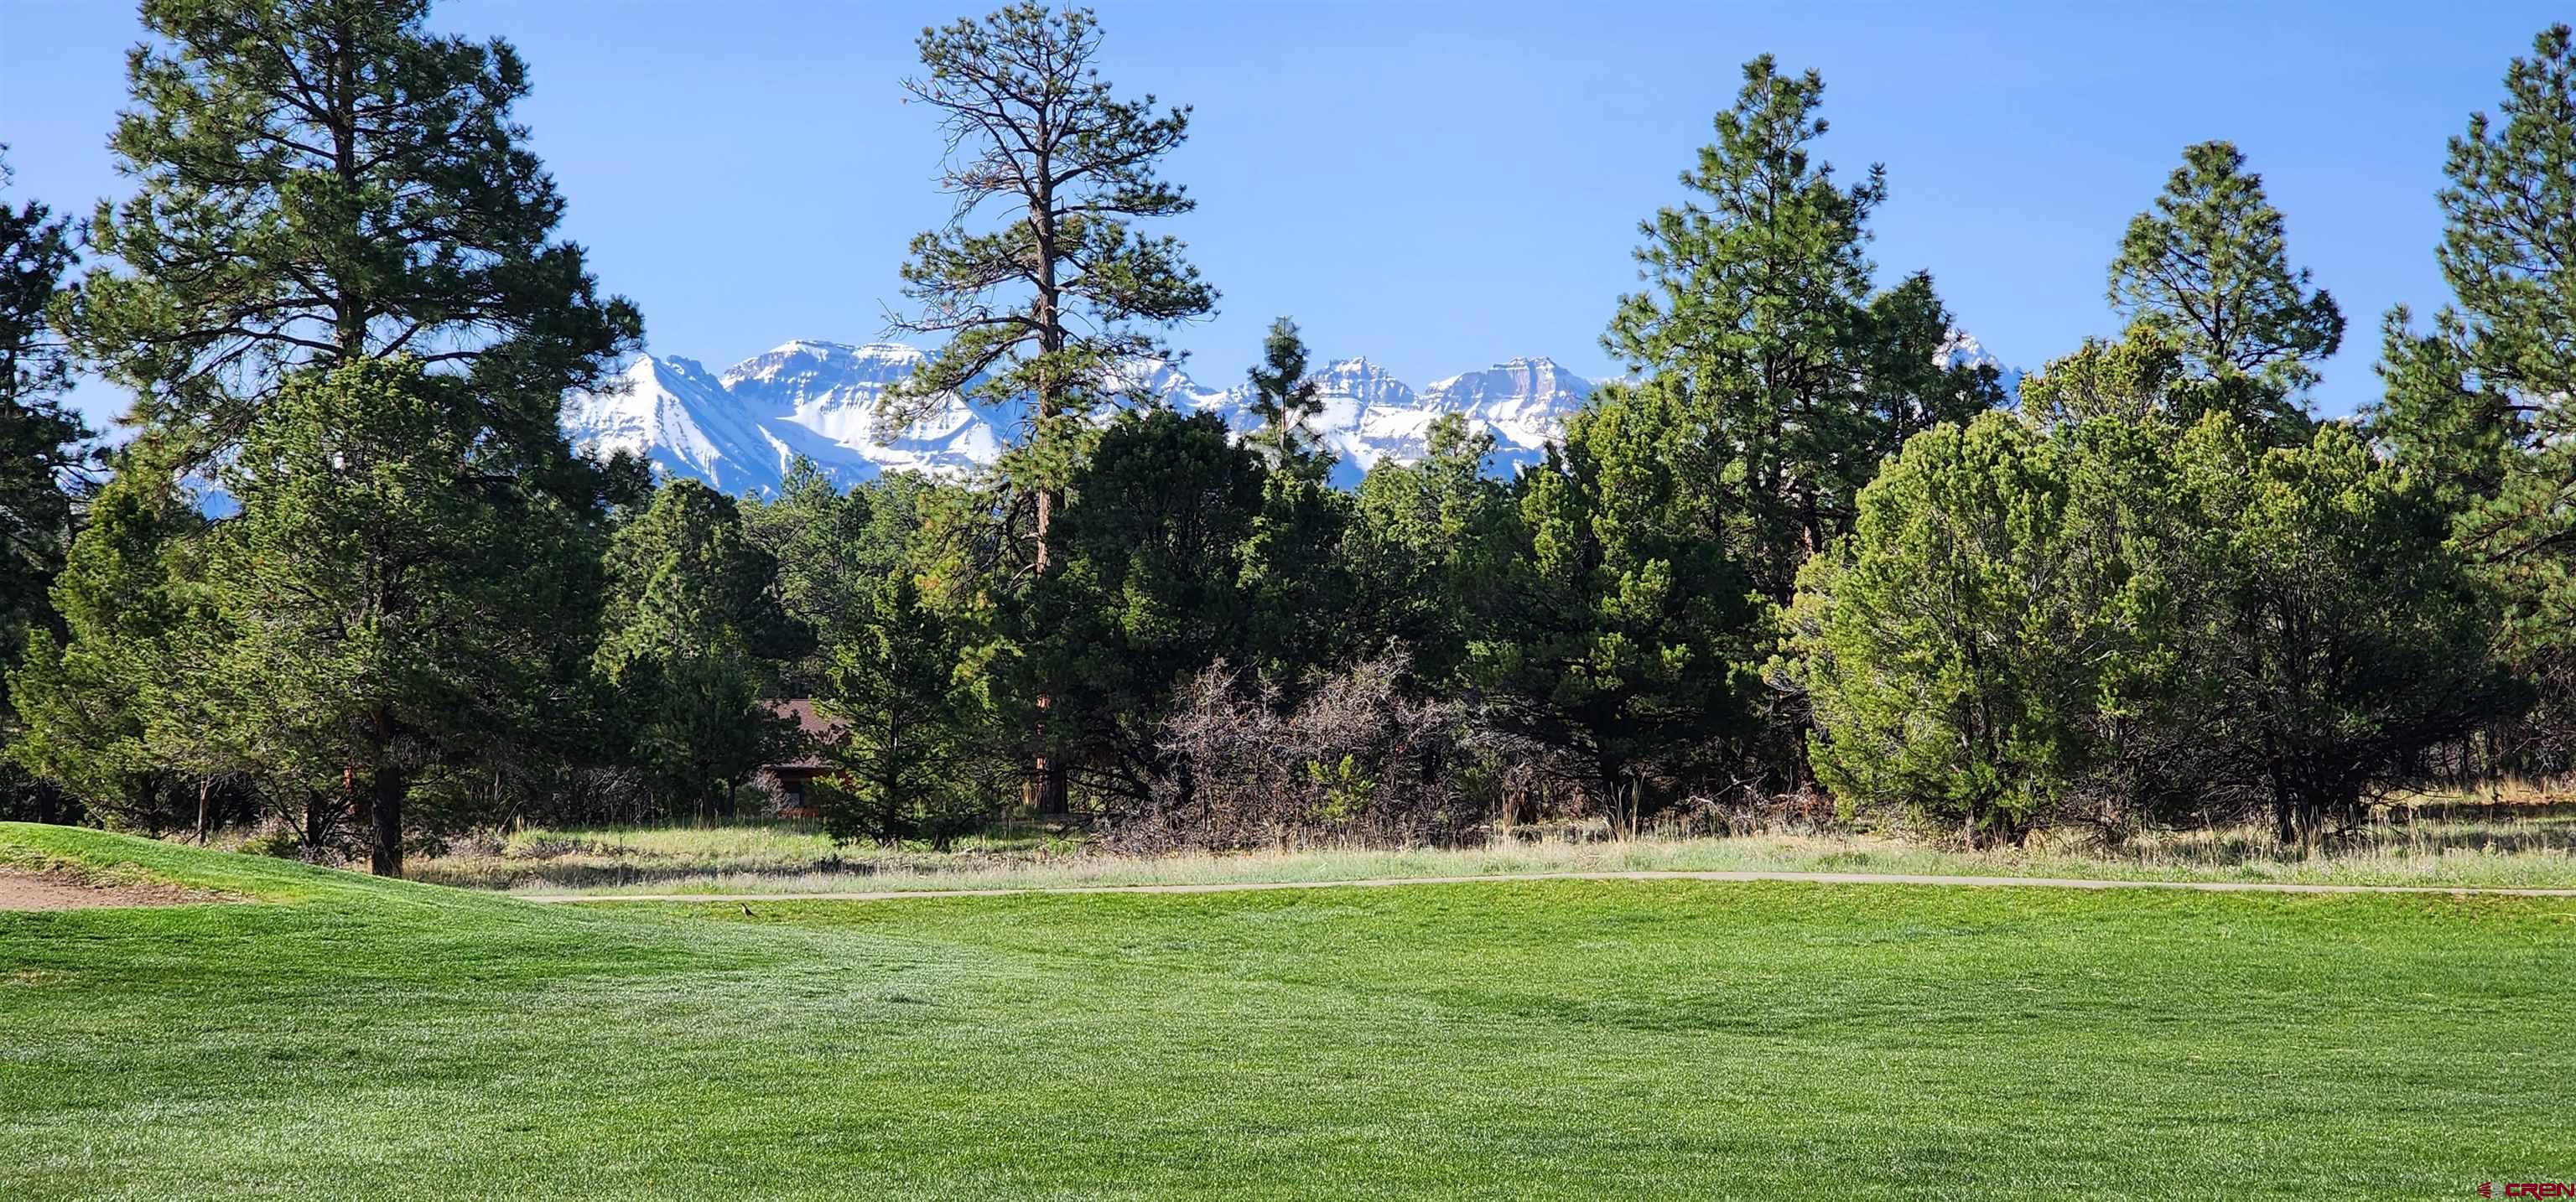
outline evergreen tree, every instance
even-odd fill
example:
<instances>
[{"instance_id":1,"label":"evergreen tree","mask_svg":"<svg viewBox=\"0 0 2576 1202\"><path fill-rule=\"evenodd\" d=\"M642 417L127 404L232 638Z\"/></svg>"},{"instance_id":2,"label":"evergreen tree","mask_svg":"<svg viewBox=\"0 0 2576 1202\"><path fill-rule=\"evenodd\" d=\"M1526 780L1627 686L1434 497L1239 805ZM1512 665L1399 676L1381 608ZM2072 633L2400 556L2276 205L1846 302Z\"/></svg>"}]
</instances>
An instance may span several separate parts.
<instances>
[{"instance_id":1,"label":"evergreen tree","mask_svg":"<svg viewBox=\"0 0 2576 1202\"><path fill-rule=\"evenodd\" d=\"M1160 407L1123 414L1103 433L1098 451L1075 474L1060 536L1061 564L1032 589L1025 629L1044 632L1026 645L1027 688L1055 690L1051 734L1077 753L1070 763L1096 791L1138 801L1167 773L1188 773L1190 765L1164 755L1160 728L1177 689L1218 658L1239 659L1244 643L1248 604L1238 582L1243 544L1261 507L1265 473L1258 454L1233 440L1216 414L1183 415Z\"/></svg>"},{"instance_id":2,"label":"evergreen tree","mask_svg":"<svg viewBox=\"0 0 2576 1202\"><path fill-rule=\"evenodd\" d=\"M1322 409L1318 382L1306 377L1307 351L1293 322L1283 316L1274 323L1264 344L1264 363L1248 372L1260 427L1246 437L1267 463L1260 509L1243 544L1240 584L1249 608L1246 652L1257 675L1279 686L1283 704L1295 704L1309 675L1356 650L1354 606L1360 595L1344 545L1356 512L1351 496L1327 484L1335 458L1307 423Z\"/></svg>"},{"instance_id":3,"label":"evergreen tree","mask_svg":"<svg viewBox=\"0 0 2576 1202\"><path fill-rule=\"evenodd\" d=\"M2539 34L2531 55L2512 61L2500 119L2474 114L2465 135L2451 139L2446 186L2438 196L2448 223L2438 259L2456 302L2439 310L2429 333L2414 333L2404 308L2391 312L2385 328L2385 397L2373 416L2376 433L2455 510L2454 537L2508 605L2508 642L2519 658L2569 647L2576 619L2576 482L2576 281L2576 112L2576 54L2566 25Z\"/></svg>"},{"instance_id":4,"label":"evergreen tree","mask_svg":"<svg viewBox=\"0 0 2576 1202\"><path fill-rule=\"evenodd\" d=\"M194 540L206 523L176 484L168 449L148 435L125 447L115 459L116 470L88 505L87 519L49 593L62 633L40 623L23 635L24 653L8 680L20 727L6 750L27 771L62 788L92 814L154 835L174 824L180 770L153 742L157 718L173 710L165 695L180 682L175 645L194 614L188 584L171 570L172 549Z\"/></svg>"},{"instance_id":5,"label":"evergreen tree","mask_svg":"<svg viewBox=\"0 0 2576 1202\"><path fill-rule=\"evenodd\" d=\"M697 818L732 817L734 791L775 758L789 736L784 721L762 703L764 662L791 644L788 623L772 592L777 562L748 538L736 501L693 478L664 482L647 509L613 536L607 556L608 598L597 662L631 707L633 748L667 802L689 804Z\"/></svg>"},{"instance_id":6,"label":"evergreen tree","mask_svg":"<svg viewBox=\"0 0 2576 1202\"><path fill-rule=\"evenodd\" d=\"M1371 651L1392 640L1409 651L1416 691L1445 695L1461 685L1467 648L1498 589L1497 576L1510 555L1517 519L1510 488L1484 471L1497 443L1490 431L1471 431L1462 416L1452 413L1437 418L1426 434L1426 456L1411 465L1382 459L1363 477L1356 500L1356 522L1345 551L1354 580L1353 643Z\"/></svg>"},{"instance_id":7,"label":"evergreen tree","mask_svg":"<svg viewBox=\"0 0 2576 1202\"><path fill-rule=\"evenodd\" d=\"M597 384L614 356L640 342L640 318L624 299L598 297L581 248L553 237L564 206L509 110L528 90L527 69L510 45L426 33L427 0L143 0L140 17L152 38L128 59L134 106L122 115L110 144L138 192L120 205L102 204L90 228L93 245L116 262L89 273L74 296L68 324L79 352L136 394L139 418L193 430L206 455L238 436L268 395L300 364L398 355L469 372L475 385L456 399L488 410L487 426L533 443L553 439L562 391ZM558 487L596 487L570 460L546 469Z\"/></svg>"},{"instance_id":8,"label":"evergreen tree","mask_svg":"<svg viewBox=\"0 0 2576 1202\"><path fill-rule=\"evenodd\" d=\"M820 687L829 666L832 632L851 627L870 606L870 595L877 582L904 563L919 519L913 496L926 482L910 472L889 475L844 492L809 459L799 454L792 459L776 498L748 498L739 503L745 537L774 561L776 600L791 629L792 653L778 665L780 696L807 696Z\"/></svg>"},{"instance_id":9,"label":"evergreen tree","mask_svg":"<svg viewBox=\"0 0 2576 1202\"><path fill-rule=\"evenodd\" d=\"M959 674L960 651L949 623L924 602L908 571L898 570L880 578L832 637L831 665L819 701L819 712L838 727L823 753L842 770L840 778L816 792L826 830L840 840L867 838L886 844L923 836L942 850L986 811L989 698L973 678Z\"/></svg>"},{"instance_id":10,"label":"evergreen tree","mask_svg":"<svg viewBox=\"0 0 2576 1202\"><path fill-rule=\"evenodd\" d=\"M1973 369L1933 370L1929 322L1947 323L1926 277L1915 277L1890 297L1872 299L1866 221L1886 194L1879 168L1848 188L1836 183L1832 167L1810 157L1828 124L1816 115L1824 85L1814 72L1788 77L1765 55L1747 63L1738 103L1715 118L1717 139L1680 180L1697 198L1641 225L1646 241L1635 253L1649 288L1623 298L1603 344L1654 387L1706 412L1695 420L1726 451L1709 501L1727 554L1774 603L1790 599L1798 564L1850 525L1854 495L1907 432L2000 397Z\"/></svg>"},{"instance_id":11,"label":"evergreen tree","mask_svg":"<svg viewBox=\"0 0 2576 1202\"><path fill-rule=\"evenodd\" d=\"M1695 782L1732 741L1747 735L1753 614L1744 577L1712 530L1715 440L1698 413L1668 389L1612 386L1572 417L1545 464L1520 478L1515 553L1495 591L1499 612L1470 647L1471 677L1482 686L1494 721L1586 764L1618 830L1631 831L1678 785Z\"/></svg>"},{"instance_id":12,"label":"evergreen tree","mask_svg":"<svg viewBox=\"0 0 2576 1202\"><path fill-rule=\"evenodd\" d=\"M1842 552L1809 561L1790 620L1797 673L1814 709L1810 757L1820 781L1847 803L1904 805L1954 824L1970 845L2022 841L2103 754L2100 704L2115 695L2120 664L2137 663L2158 632L2137 625L2154 573L2132 570L2107 532L2127 523L2100 520L2155 496L2088 495L2073 434L2051 440L2014 415L1988 414L1965 426L1945 424L1915 437L1862 495L1859 523ZM2102 418L2081 436L2103 443L2125 431L2115 418Z\"/></svg>"},{"instance_id":13,"label":"evergreen tree","mask_svg":"<svg viewBox=\"0 0 2576 1202\"><path fill-rule=\"evenodd\" d=\"M1195 203L1156 174L1159 163L1187 134L1187 107L1156 111L1154 96L1121 101L1095 72L1103 34L1092 12L1026 2L921 34L918 45L926 74L904 83L911 96L939 111L953 151L940 182L957 203L950 224L915 236L904 272L906 295L920 307L897 327L948 338L930 362L884 396L881 430L901 430L953 392L995 406L1027 405L1028 429L999 465L1010 492L1008 530L1024 534L1031 576L1051 570L1054 526L1069 477L1095 430L1085 417L1121 391L1131 360L1173 357L1155 331L1211 312L1217 295L1184 259L1178 239L1138 234L1131 223L1187 213ZM1043 813L1064 809L1064 772L1040 753L1035 798ZM999 226L978 230L976 215L997 205ZM1041 727L1050 702L1043 688L1036 697Z\"/></svg>"},{"instance_id":14,"label":"evergreen tree","mask_svg":"<svg viewBox=\"0 0 2576 1202\"><path fill-rule=\"evenodd\" d=\"M1250 407L1261 424L1248 436L1274 471L1323 477L1329 471L1330 453L1308 423L1323 410L1319 382L1307 377L1308 352L1292 319L1281 317L1273 322L1264 342L1264 361L1246 372L1252 392Z\"/></svg>"},{"instance_id":15,"label":"evergreen tree","mask_svg":"<svg viewBox=\"0 0 2576 1202\"><path fill-rule=\"evenodd\" d=\"M73 497L67 489L87 462L76 447L91 434L60 402L68 383L68 363L46 313L75 258L69 222L53 216L45 204L31 200L14 207L0 202L0 673L15 664L30 632L43 629L59 634L47 593L64 560L73 532ZM0 686L0 748L10 740L16 725L7 689ZM0 778L0 807L8 806L26 782ZM0 191L12 179L6 162L0 160Z\"/></svg>"},{"instance_id":16,"label":"evergreen tree","mask_svg":"<svg viewBox=\"0 0 2576 1202\"><path fill-rule=\"evenodd\" d=\"M221 481L243 510L211 530L203 579L233 641L219 671L198 674L193 688L219 690L225 704L202 707L244 727L243 744L278 740L279 729L343 766L372 822L374 872L400 875L407 830L405 808L421 778L542 729L575 694L576 678L561 649L586 643L597 579L589 515L541 487L515 443L494 437L453 377L428 375L416 360L366 359L291 377L245 431L240 453L222 467Z\"/></svg>"},{"instance_id":17,"label":"evergreen tree","mask_svg":"<svg viewBox=\"0 0 2576 1202\"><path fill-rule=\"evenodd\" d=\"M2192 144L2150 211L2133 217L2109 272L2109 298L2116 310L2131 318L2133 334L2172 343L2191 374L2205 380L2247 375L2272 386L2271 409L2235 415L2258 428L2278 426L2302 412L2295 398L2318 377L2312 363L2336 353L2344 330L2344 317L2328 292L2310 287L2310 272L2288 267L2281 214L2266 200L2260 175L2244 170L2244 157L2231 143L2216 141Z\"/></svg>"},{"instance_id":18,"label":"evergreen tree","mask_svg":"<svg viewBox=\"0 0 2576 1202\"><path fill-rule=\"evenodd\" d=\"M1938 296L1929 273L1919 272L1870 299L1865 326L1863 381L1871 396L1862 426L1870 434L1865 455L1869 471L1896 454L1916 434L1946 422L1964 423L2007 402L1998 368L1989 363L1974 363L1951 357L1958 334L1951 315Z\"/></svg>"},{"instance_id":19,"label":"evergreen tree","mask_svg":"<svg viewBox=\"0 0 2576 1202\"><path fill-rule=\"evenodd\" d=\"M2234 421L2212 414L2189 432L2176 449L2197 535L2171 556L2190 580L2176 677L2201 689L2187 716L2190 729L2166 743L2191 759L2207 787L2261 799L2284 842L2316 839L2326 819L2352 823L2378 788L2418 772L2426 749L2454 742L2514 708L2517 700L2488 653L2488 601L2447 542L2446 515L2424 482L2382 462L2345 423L2323 423L2305 447L2266 449Z\"/></svg>"},{"instance_id":20,"label":"evergreen tree","mask_svg":"<svg viewBox=\"0 0 2576 1202\"><path fill-rule=\"evenodd\" d=\"M2049 362L2044 370L2023 380L2019 397L2021 411L2046 428L2055 429L2106 421L2130 424L2153 424L2175 437L2210 413L2224 413L2275 445L2298 445L2312 433L2312 422L2294 407L2284 405L2279 385L2236 372L2212 378L2193 374L2182 351L2169 341L2151 336L2134 336L2114 342L2090 338L2076 352Z\"/></svg>"}]
</instances>

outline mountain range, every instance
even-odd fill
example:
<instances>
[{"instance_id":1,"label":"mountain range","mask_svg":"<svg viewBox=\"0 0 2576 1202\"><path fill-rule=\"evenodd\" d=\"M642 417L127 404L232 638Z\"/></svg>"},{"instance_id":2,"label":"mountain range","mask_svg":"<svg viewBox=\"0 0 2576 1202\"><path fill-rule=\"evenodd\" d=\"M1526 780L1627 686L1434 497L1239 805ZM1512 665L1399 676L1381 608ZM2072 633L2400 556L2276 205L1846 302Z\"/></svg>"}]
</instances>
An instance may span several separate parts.
<instances>
[{"instance_id":1,"label":"mountain range","mask_svg":"<svg viewBox=\"0 0 2576 1202\"><path fill-rule=\"evenodd\" d=\"M799 339L714 373L690 358L642 355L621 374L619 387L573 397L564 408L564 426L574 443L605 453L624 449L642 456L667 473L694 477L736 494L775 494L793 457L802 454L843 487L898 469L953 476L992 462L1026 416L1008 406L981 407L950 397L909 428L880 439L875 408L881 394L927 361L924 351L899 343L849 344ZM1335 482L1348 486L1380 460L1413 461L1425 454L1428 429L1441 416L1455 412L1497 439L1492 470L1505 474L1542 456L1545 443L1595 387L1546 357L1520 358L1435 381L1417 390L1364 357L1332 361L1313 374L1324 408L1311 425L1340 459ZM1144 361L1132 366L1136 389L1184 412L1214 412L1239 434L1256 426L1248 386L1207 389L1170 362ZM1957 334L1941 352L1940 361L1993 362L1971 336Z\"/></svg>"}]
</instances>

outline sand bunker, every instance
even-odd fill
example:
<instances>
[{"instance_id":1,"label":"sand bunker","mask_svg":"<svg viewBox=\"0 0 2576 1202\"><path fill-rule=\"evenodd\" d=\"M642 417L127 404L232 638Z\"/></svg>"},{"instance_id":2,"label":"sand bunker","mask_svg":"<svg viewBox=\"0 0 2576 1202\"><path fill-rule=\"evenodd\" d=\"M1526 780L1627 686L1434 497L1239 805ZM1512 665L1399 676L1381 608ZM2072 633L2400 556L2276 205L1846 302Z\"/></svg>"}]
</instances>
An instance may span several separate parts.
<instances>
[{"instance_id":1,"label":"sand bunker","mask_svg":"<svg viewBox=\"0 0 2576 1202\"><path fill-rule=\"evenodd\" d=\"M23 874L0 870L0 911L49 911L109 907L172 905L215 900L210 896L167 886L140 884L87 885L61 876Z\"/></svg>"}]
</instances>

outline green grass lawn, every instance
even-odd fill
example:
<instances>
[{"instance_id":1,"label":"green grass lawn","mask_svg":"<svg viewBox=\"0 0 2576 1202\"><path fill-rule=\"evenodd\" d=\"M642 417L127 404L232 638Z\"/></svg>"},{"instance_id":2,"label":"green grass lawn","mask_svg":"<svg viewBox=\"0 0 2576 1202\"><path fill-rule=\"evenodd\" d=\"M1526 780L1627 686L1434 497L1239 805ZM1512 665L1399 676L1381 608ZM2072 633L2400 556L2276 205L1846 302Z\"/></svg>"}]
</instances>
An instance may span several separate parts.
<instances>
[{"instance_id":1,"label":"green grass lawn","mask_svg":"<svg viewBox=\"0 0 2576 1202\"><path fill-rule=\"evenodd\" d=\"M2477 1183L2576 1178L2576 1054L2568 1040L2576 902L2546 898L2267 895L1670 882L1559 882L1228 894L1031 896L955 900L555 907L60 829L0 825L7 852L271 900L249 904L0 915L0 1197L345 1196L1180 1196L2472 1197Z\"/></svg>"}]
</instances>

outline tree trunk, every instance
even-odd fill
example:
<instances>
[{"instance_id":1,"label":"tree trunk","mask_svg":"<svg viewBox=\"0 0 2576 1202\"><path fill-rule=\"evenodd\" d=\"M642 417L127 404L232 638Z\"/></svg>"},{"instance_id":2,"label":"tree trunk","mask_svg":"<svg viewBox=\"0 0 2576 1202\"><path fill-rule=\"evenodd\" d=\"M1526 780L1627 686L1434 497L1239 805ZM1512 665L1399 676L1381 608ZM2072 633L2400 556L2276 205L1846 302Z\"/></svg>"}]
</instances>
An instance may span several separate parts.
<instances>
[{"instance_id":1,"label":"tree trunk","mask_svg":"<svg viewBox=\"0 0 2576 1202\"><path fill-rule=\"evenodd\" d=\"M317 859L324 841L325 823L325 806L322 794L314 793L308 796L305 806L303 841L308 859Z\"/></svg>"},{"instance_id":2,"label":"tree trunk","mask_svg":"<svg viewBox=\"0 0 2576 1202\"><path fill-rule=\"evenodd\" d=\"M1055 179L1046 155L1039 156L1032 191L1028 194L1034 249L1039 258L1036 295L1037 338L1041 357L1035 397L1038 414L1036 436L1044 438L1061 413L1060 382L1055 376L1058 364L1049 357L1064 351L1066 339L1056 268L1061 256L1054 207ZM1069 789L1063 765L1047 742L1047 723L1053 694L1041 684L1034 721L1038 752L1035 763L1035 810L1044 816L1069 813ZM1051 566L1051 532L1058 496L1052 482L1042 482L1035 500L1035 579L1042 581Z\"/></svg>"},{"instance_id":3,"label":"tree trunk","mask_svg":"<svg viewBox=\"0 0 2576 1202\"><path fill-rule=\"evenodd\" d=\"M370 871L376 876L399 877L403 871L402 812L407 786L403 773L380 760L375 773L372 791L373 844Z\"/></svg>"},{"instance_id":4,"label":"tree trunk","mask_svg":"<svg viewBox=\"0 0 2576 1202\"><path fill-rule=\"evenodd\" d=\"M201 847L207 845L210 840L213 817L210 804L212 778L201 778L197 793L196 840Z\"/></svg>"},{"instance_id":5,"label":"tree trunk","mask_svg":"<svg viewBox=\"0 0 2576 1202\"><path fill-rule=\"evenodd\" d=\"M1034 763L1035 777L1031 792L1035 812L1040 815L1055 816L1069 813L1069 788L1066 772L1060 760L1052 754L1047 739L1047 715L1051 707L1052 695L1042 694L1038 697L1036 731L1039 749Z\"/></svg>"}]
</instances>

